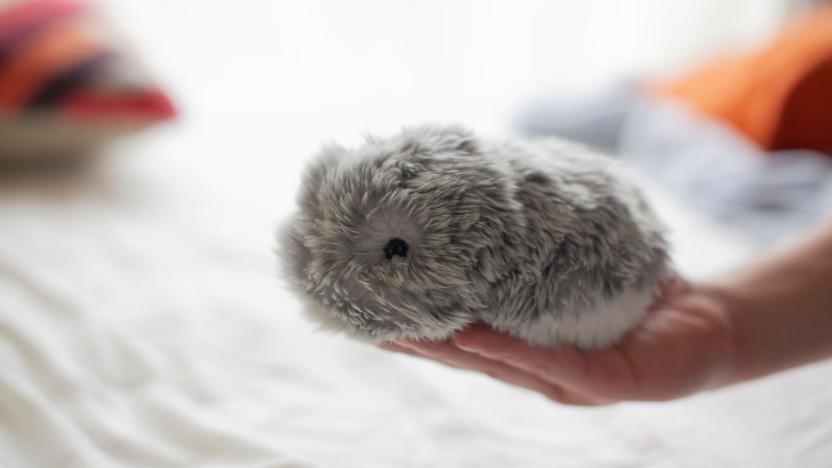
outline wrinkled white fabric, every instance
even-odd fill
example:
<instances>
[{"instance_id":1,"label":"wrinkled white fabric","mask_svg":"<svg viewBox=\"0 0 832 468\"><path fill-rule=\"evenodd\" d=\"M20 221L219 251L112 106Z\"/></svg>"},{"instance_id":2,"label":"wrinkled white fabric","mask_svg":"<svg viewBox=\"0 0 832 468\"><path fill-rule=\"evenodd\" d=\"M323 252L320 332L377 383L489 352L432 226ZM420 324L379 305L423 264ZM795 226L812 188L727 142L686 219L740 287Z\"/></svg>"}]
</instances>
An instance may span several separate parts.
<instances>
[{"instance_id":1,"label":"wrinkled white fabric","mask_svg":"<svg viewBox=\"0 0 832 468\"><path fill-rule=\"evenodd\" d=\"M457 86L421 88L418 82L432 79L431 54L389 58L385 69L359 73L343 67L335 82L327 65L308 62L332 47L330 59L354 49L353 61L369 59L361 44L379 53L387 47L403 48L398 27L389 27L390 40L378 42L371 33L379 16L356 15L348 22L317 23L322 2L254 2L223 17L219 2L114 2L113 13L153 54L151 60L183 107L182 122L124 143L87 169L49 174L34 172L0 173L0 465L12 467L419 467L645 467L780 466L825 467L832 458L831 365L818 365L727 390L663 404L628 404L592 409L566 407L489 379L314 332L276 278L271 236L278 220L289 212L303 159L326 137L353 136L366 127L381 131L431 116L463 121L486 133L497 129L502 114L486 99L497 83L511 83L513 73L470 83L467 97L455 97ZM653 196L674 228L677 260L682 270L699 276L736 263L752 253L746 241L709 226L661 196ZM234 52L235 65L254 67L248 80L237 77L242 69L216 68L217 52ZM222 49L229 27L251 42L252 48ZM365 26L367 43L357 44L348 31ZM453 24L475 7L451 7ZM378 1L376 15L398 18ZM415 80L398 92L402 79L413 71ZM420 6L439 10L442 1ZM261 70L258 59L276 67ZM352 7L367 12L367 1Z\"/></svg>"}]
</instances>

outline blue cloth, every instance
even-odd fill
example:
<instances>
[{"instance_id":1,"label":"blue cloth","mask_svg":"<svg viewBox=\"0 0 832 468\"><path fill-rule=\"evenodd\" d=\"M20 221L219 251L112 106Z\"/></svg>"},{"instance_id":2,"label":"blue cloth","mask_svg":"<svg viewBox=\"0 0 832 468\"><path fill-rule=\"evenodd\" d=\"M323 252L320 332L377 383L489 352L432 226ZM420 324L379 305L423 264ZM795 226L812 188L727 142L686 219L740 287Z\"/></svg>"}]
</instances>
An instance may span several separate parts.
<instances>
[{"instance_id":1,"label":"blue cloth","mask_svg":"<svg viewBox=\"0 0 832 468\"><path fill-rule=\"evenodd\" d=\"M550 98L528 108L518 120L519 130L530 135L558 135L608 150L636 165L663 184L683 201L710 216L745 232L764 244L775 243L808 229L825 217L832 215L832 157L809 150L764 152L731 128L719 122L702 117L680 103L643 96L635 86L614 86L608 91L583 100Z\"/></svg>"}]
</instances>

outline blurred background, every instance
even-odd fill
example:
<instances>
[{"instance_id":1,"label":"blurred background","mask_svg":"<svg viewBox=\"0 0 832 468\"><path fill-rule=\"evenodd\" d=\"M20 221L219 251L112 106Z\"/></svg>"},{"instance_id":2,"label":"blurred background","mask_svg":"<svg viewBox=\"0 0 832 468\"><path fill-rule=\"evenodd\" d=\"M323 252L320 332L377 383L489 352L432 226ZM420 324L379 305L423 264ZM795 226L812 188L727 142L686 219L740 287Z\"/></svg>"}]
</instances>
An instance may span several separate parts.
<instances>
[{"instance_id":1,"label":"blurred background","mask_svg":"<svg viewBox=\"0 0 832 468\"><path fill-rule=\"evenodd\" d=\"M774 42L794 16L817 4L784 0L458 1L269 1L101 0L88 4L42 1L25 13L8 14L26 1L0 1L0 70L0 464L23 467L72 466L248 466L252 467L529 466L827 466L832 457L831 395L827 393L830 366L797 370L777 378L662 405L626 404L590 410L553 405L539 396L489 380L317 333L299 315L299 306L276 279L273 230L292 210L304 162L327 140L356 145L367 132L384 136L424 122L459 122L488 137L562 135L584 141L628 162L671 229L676 263L689 276L710 276L812 225L832 205L831 170L824 149L789 146L731 118L684 80L700 67L727 55L748 56ZM55 30L35 48L27 36ZM784 170L777 152L799 163ZM24 58L33 50L44 62Z\"/></svg>"}]
</instances>

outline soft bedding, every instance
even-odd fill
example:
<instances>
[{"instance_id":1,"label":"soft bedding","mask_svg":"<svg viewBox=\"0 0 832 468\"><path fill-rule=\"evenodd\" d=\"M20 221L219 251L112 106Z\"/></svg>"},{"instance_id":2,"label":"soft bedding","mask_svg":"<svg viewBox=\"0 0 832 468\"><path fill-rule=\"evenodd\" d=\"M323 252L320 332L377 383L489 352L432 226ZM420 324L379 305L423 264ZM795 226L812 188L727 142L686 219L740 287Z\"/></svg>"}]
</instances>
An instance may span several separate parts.
<instances>
[{"instance_id":1,"label":"soft bedding","mask_svg":"<svg viewBox=\"0 0 832 468\"><path fill-rule=\"evenodd\" d=\"M277 220L289 212L303 159L324 135L347 136L374 125L425 118L439 109L484 131L499 132L500 110L454 95L452 87L434 86L435 95L415 87L402 91L374 73L341 75L356 88L325 84L318 78L330 65L310 64L285 44L288 36L305 42L305 56L328 52L333 60L357 45L315 40L324 32L342 37L334 22L304 33L297 18L317 18L331 6L313 2L277 7L267 1L218 21L224 7L208 2L195 12L188 2L115 2L113 8L150 47L166 41L180 30L171 18L190 12L198 20L214 19L220 29L244 18L252 39L271 37L273 44L237 57L251 64L272 49L283 62L275 69L261 69L244 80L233 75L191 75L188 70L213 70L215 54L200 55L198 42L221 48L220 38L205 34L159 50L158 62L194 117L111 150L112 155L92 166L50 171L0 172L0 465L12 467L481 467L827 467L832 459L832 363L811 366L752 383L665 404L626 404L588 409L562 406L490 379L314 332L276 278L272 236ZM693 275L709 274L743 261L756 251L750 241L705 222L671 200L659 186L643 181L672 228L680 270ZM262 94L277 83L289 92L267 98L214 94L227 81L241 80ZM379 3L359 5L387 19L396 18ZM492 92L489 84L472 85L468 91L482 97ZM376 89L363 95L359 83L374 76ZM279 18L275 32L251 29L274 24L256 18ZM372 41L363 44L379 53L389 46ZM413 65L403 58L395 66L411 71ZM369 60L357 51L348 61Z\"/></svg>"}]
</instances>

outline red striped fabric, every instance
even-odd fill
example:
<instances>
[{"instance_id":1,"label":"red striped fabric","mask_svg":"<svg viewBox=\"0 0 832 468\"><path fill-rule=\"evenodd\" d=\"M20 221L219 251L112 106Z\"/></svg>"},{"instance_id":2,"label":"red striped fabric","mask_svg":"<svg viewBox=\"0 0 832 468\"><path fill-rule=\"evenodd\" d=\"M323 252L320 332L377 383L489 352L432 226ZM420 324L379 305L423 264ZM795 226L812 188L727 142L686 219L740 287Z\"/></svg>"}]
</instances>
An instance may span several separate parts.
<instances>
[{"instance_id":1,"label":"red striped fabric","mask_svg":"<svg viewBox=\"0 0 832 468\"><path fill-rule=\"evenodd\" d=\"M36 109L39 114L49 113L64 116L69 119L81 118L102 123L126 121L151 122L170 118L175 115L174 107L166 95L155 85L135 76L125 76L124 70L136 67L125 67L123 62L129 60L111 45L109 38L96 20L93 9L87 3L71 0L27 0L0 7L0 119L13 119Z\"/></svg>"}]
</instances>

